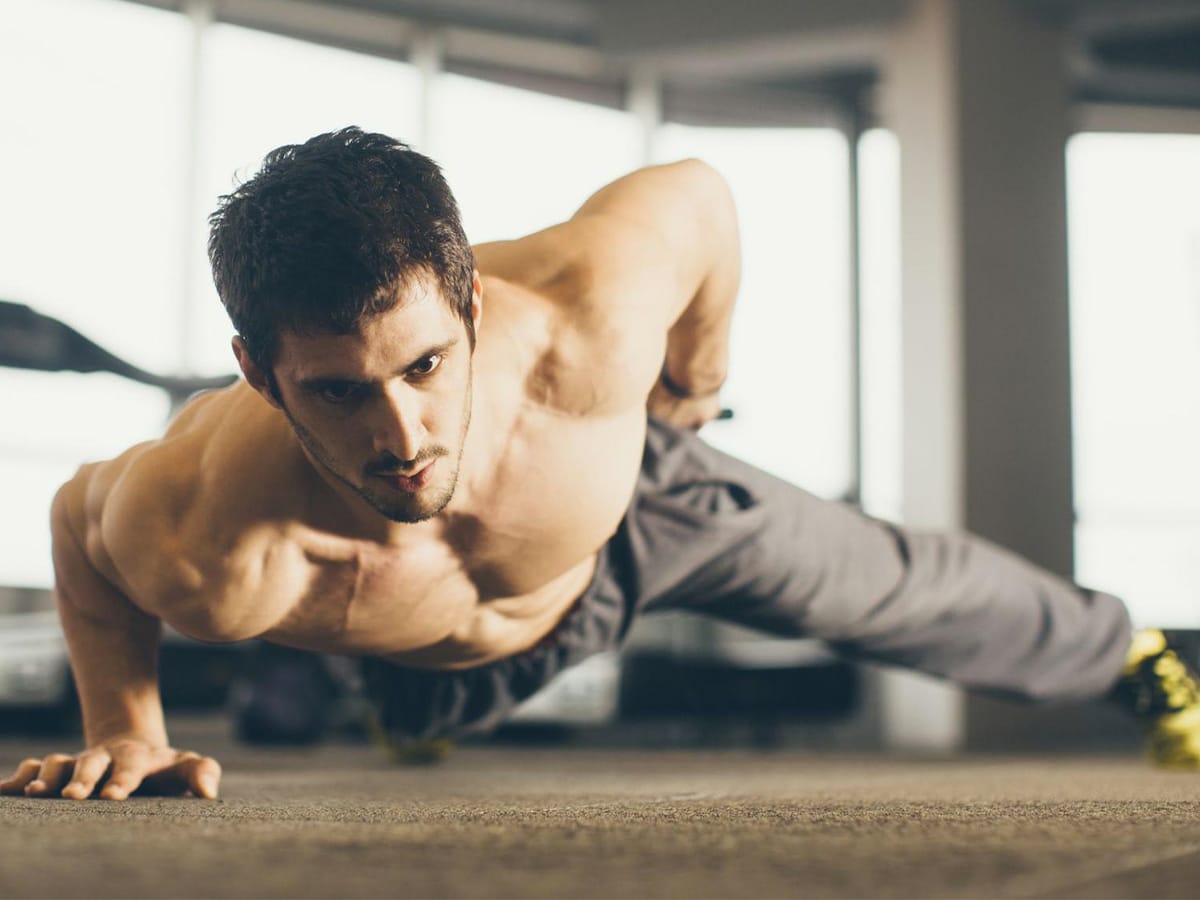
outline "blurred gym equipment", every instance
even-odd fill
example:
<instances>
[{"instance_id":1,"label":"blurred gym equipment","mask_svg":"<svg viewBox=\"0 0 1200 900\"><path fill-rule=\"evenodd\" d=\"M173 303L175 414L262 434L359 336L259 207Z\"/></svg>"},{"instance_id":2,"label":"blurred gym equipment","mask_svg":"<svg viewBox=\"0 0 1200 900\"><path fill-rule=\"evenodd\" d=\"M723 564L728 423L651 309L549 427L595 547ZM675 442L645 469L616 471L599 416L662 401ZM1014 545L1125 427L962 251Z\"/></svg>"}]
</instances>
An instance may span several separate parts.
<instances>
[{"instance_id":1,"label":"blurred gym equipment","mask_svg":"<svg viewBox=\"0 0 1200 900\"><path fill-rule=\"evenodd\" d=\"M160 388L170 396L173 408L177 408L189 396L200 391L223 388L235 382L237 375L230 375L202 378L157 375L142 369L114 355L61 321L39 313L27 306L7 301L0 301L0 366L49 372L70 371L83 373L108 372L144 384Z\"/></svg>"}]
</instances>

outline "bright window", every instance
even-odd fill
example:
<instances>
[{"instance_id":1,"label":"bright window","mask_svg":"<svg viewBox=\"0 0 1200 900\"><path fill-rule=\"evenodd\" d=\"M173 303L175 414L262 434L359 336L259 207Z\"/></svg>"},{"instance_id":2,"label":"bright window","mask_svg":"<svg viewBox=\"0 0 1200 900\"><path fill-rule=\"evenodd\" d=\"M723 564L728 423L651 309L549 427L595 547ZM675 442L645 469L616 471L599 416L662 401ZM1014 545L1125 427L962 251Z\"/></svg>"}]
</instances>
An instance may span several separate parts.
<instances>
[{"instance_id":1,"label":"bright window","mask_svg":"<svg viewBox=\"0 0 1200 900\"><path fill-rule=\"evenodd\" d=\"M0 80L5 124L0 133L0 245L5 248L0 273L0 298L26 304L60 319L143 368L172 370L179 351L178 271L183 255L179 210L183 200L184 78L190 28L182 16L127 3L99 3L94 0L8 0L0 5ZM100 375L46 374L0 369L0 496L5 497L0 522L0 583L48 586L51 576L47 519L51 495L82 461L110 456L160 429L168 409L163 393Z\"/></svg>"},{"instance_id":2,"label":"bright window","mask_svg":"<svg viewBox=\"0 0 1200 900\"><path fill-rule=\"evenodd\" d=\"M860 359L863 406L863 507L869 514L898 522L902 512L902 360L900 275L899 144L894 133L876 128L863 135L859 145L860 187L860 274L862 350Z\"/></svg>"},{"instance_id":3,"label":"bright window","mask_svg":"<svg viewBox=\"0 0 1200 900\"><path fill-rule=\"evenodd\" d=\"M662 161L694 156L713 164L730 182L738 211L743 251L743 280L733 327L730 372L723 400L736 412L733 421L713 423L703 431L706 441L824 497L842 496L852 485L848 216L848 154L845 137L836 130L713 128L666 125L657 136L656 153Z\"/></svg>"},{"instance_id":4,"label":"bright window","mask_svg":"<svg viewBox=\"0 0 1200 900\"><path fill-rule=\"evenodd\" d=\"M594 191L645 162L642 127L629 113L448 74L436 75L427 94L429 134L417 134L422 118L420 76L413 66L224 24L209 25L201 36L198 93L192 93L194 23L179 13L108 0L7 0L0 4L0 79L21 89L3 92L6 126L0 134L0 245L8 248L0 274L0 295L62 319L106 347L151 371L232 372L231 327L215 295L204 251L208 217L220 195L254 173L268 150L351 124L404 138L439 161L461 205L473 242L515 237L563 221ZM738 418L705 431L712 442L820 494L837 497L850 487L847 150L843 136L830 130L706 129L667 125L655 134L660 161L699 155L727 174L737 199L743 232L745 269L727 398ZM44 526L52 492L84 460L106 458L161 432L169 409L163 393L104 375L56 375L0 369L0 489L7 500L0 524L0 583L49 584L49 533Z\"/></svg>"},{"instance_id":5,"label":"bright window","mask_svg":"<svg viewBox=\"0 0 1200 900\"><path fill-rule=\"evenodd\" d=\"M1200 628L1200 551L1200 315L1200 136L1083 134L1070 141L1068 153L1074 405L1077 573L1082 582L1123 595L1138 622Z\"/></svg>"},{"instance_id":6,"label":"bright window","mask_svg":"<svg viewBox=\"0 0 1200 900\"><path fill-rule=\"evenodd\" d=\"M414 66L230 25L211 25L204 37L201 129L205 137L202 153L194 264L198 320L192 350L198 369L211 373L231 372L236 365L228 343L233 330L215 292L205 252L207 216L215 209L218 197L253 176L270 150L350 125L381 132L415 145L418 141L420 78Z\"/></svg>"},{"instance_id":7,"label":"bright window","mask_svg":"<svg viewBox=\"0 0 1200 900\"><path fill-rule=\"evenodd\" d=\"M516 238L564 221L598 188L640 166L640 134L634 117L623 112L446 73L434 82L429 152L441 166L462 210L465 230L473 243Z\"/></svg>"}]
</instances>

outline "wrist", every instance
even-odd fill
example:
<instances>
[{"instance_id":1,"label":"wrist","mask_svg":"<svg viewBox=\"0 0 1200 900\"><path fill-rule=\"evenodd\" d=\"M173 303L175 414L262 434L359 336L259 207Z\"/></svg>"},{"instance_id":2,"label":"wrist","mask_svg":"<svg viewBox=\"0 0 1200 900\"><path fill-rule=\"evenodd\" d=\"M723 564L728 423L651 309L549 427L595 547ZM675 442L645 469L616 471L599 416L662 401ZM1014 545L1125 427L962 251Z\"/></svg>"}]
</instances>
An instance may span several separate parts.
<instances>
[{"instance_id":1,"label":"wrist","mask_svg":"<svg viewBox=\"0 0 1200 900\"><path fill-rule=\"evenodd\" d=\"M669 373L665 362L660 373L660 382L667 392L680 399L701 399L718 395L725 382L725 378L721 378L715 385L710 385L699 389L679 383Z\"/></svg>"},{"instance_id":2,"label":"wrist","mask_svg":"<svg viewBox=\"0 0 1200 900\"><path fill-rule=\"evenodd\" d=\"M82 712L85 740L88 746L113 743L126 740L144 743L154 746L168 746L169 742L165 719L160 702L147 709L127 709L115 712L94 711L84 702Z\"/></svg>"},{"instance_id":3,"label":"wrist","mask_svg":"<svg viewBox=\"0 0 1200 900\"><path fill-rule=\"evenodd\" d=\"M84 734L86 746L91 747L110 744L123 741L130 741L147 744L153 746L169 746L169 739L165 727L158 729L153 728L97 729L88 728L85 723Z\"/></svg>"}]
</instances>

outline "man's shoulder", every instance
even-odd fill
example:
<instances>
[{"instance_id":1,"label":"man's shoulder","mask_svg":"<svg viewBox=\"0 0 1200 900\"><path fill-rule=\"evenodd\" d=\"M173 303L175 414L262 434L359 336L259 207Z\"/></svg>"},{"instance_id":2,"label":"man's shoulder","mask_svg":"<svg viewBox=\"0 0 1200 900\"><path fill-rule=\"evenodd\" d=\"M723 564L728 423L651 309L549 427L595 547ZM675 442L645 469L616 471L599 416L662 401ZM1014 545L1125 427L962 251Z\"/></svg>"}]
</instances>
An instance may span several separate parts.
<instances>
[{"instance_id":1,"label":"man's shoulder","mask_svg":"<svg viewBox=\"0 0 1200 900\"><path fill-rule=\"evenodd\" d=\"M246 399L235 388L199 397L182 410L160 439L138 444L112 460L83 467L74 480L83 496L89 560L105 575L131 594L131 599L162 614L164 606L210 587L215 569L223 565L239 535L254 523L243 521L252 511L245 501L254 487L262 488L264 475L253 452L239 454L233 449L238 431L250 440L259 428L242 407Z\"/></svg>"},{"instance_id":2,"label":"man's shoulder","mask_svg":"<svg viewBox=\"0 0 1200 900\"><path fill-rule=\"evenodd\" d=\"M535 293L562 311L576 317L594 304L612 305L662 279L666 249L655 233L641 222L621 215L600 212L576 217L519 239L477 245L474 249L479 270L484 275L491 275Z\"/></svg>"},{"instance_id":3,"label":"man's shoulder","mask_svg":"<svg viewBox=\"0 0 1200 900\"><path fill-rule=\"evenodd\" d=\"M714 256L736 245L736 213L728 185L716 170L699 160L691 159L637 170L597 190L567 221L517 239L474 246L479 271L519 284L564 305L568 314L590 326L620 320L643 329L668 329L689 302L711 268Z\"/></svg>"},{"instance_id":4,"label":"man's shoulder","mask_svg":"<svg viewBox=\"0 0 1200 900\"><path fill-rule=\"evenodd\" d=\"M206 465L227 426L226 420L237 399L230 390L202 394L188 403L169 424L161 437L135 445L113 459L83 467L79 475L86 483L89 518L106 529L132 530L147 534L147 529L180 524L204 494Z\"/></svg>"}]
</instances>

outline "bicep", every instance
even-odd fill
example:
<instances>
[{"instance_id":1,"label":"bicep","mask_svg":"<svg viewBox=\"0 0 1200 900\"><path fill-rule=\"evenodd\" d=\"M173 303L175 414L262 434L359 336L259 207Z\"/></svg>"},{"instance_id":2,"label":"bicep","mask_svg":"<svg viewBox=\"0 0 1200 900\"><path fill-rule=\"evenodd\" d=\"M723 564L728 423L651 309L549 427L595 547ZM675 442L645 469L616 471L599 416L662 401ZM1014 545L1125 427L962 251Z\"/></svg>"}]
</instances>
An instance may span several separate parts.
<instances>
[{"instance_id":1,"label":"bicep","mask_svg":"<svg viewBox=\"0 0 1200 900\"><path fill-rule=\"evenodd\" d=\"M180 585L198 579L180 548L180 526L189 501L191 477L197 461L164 452L163 441L150 441L134 446L116 458L96 466L87 479L83 520L85 530L80 533L89 561L107 579L124 591L132 603L147 612L161 617L165 611L162 601Z\"/></svg>"},{"instance_id":2,"label":"bicep","mask_svg":"<svg viewBox=\"0 0 1200 900\"><path fill-rule=\"evenodd\" d=\"M138 633L154 627L153 618L135 604L115 581L110 568L103 563L107 556L99 546L98 529L90 524L87 510L88 478L83 472L61 487L53 500L51 511L52 552L55 576L55 598L69 643L78 628L122 628Z\"/></svg>"}]
</instances>

